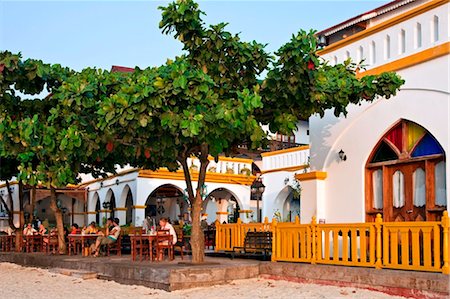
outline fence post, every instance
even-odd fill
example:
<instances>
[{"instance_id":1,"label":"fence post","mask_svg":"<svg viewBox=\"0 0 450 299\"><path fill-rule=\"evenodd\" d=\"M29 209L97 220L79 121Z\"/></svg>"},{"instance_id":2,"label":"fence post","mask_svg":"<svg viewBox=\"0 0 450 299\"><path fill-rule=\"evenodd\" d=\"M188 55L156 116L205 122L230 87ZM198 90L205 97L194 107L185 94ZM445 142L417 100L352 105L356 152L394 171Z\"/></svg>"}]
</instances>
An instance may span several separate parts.
<instances>
[{"instance_id":1,"label":"fence post","mask_svg":"<svg viewBox=\"0 0 450 299\"><path fill-rule=\"evenodd\" d=\"M443 229L443 260L442 273L444 274L448 274L450 273L449 264L449 249L450 251L449 244L449 220L448 211L444 211L443 214L441 221Z\"/></svg>"},{"instance_id":2,"label":"fence post","mask_svg":"<svg viewBox=\"0 0 450 299\"><path fill-rule=\"evenodd\" d=\"M381 237L382 232L381 227L382 229L382 219L381 214L377 213L375 222L376 240L375 239L376 246L376 257L375 268L377 269L381 269L382 267L382 259L381 261L382 255L382 235Z\"/></svg>"},{"instance_id":3,"label":"fence post","mask_svg":"<svg viewBox=\"0 0 450 299\"><path fill-rule=\"evenodd\" d=\"M243 246L243 240L241 240L242 230L242 223L241 218L238 218L237 222L236 223L236 240L237 244L232 246L239 246L239 247ZM245 233L244 231L244 237L245 235L246 231Z\"/></svg>"},{"instance_id":4,"label":"fence post","mask_svg":"<svg viewBox=\"0 0 450 299\"><path fill-rule=\"evenodd\" d=\"M221 240L220 235L221 237L221 230L220 225L221 225L220 221L216 219L215 224L216 231L215 238L215 242L216 246L215 247L215 251L218 252L220 247L221 249L222 247L222 245L220 241Z\"/></svg>"},{"instance_id":5,"label":"fence post","mask_svg":"<svg viewBox=\"0 0 450 299\"><path fill-rule=\"evenodd\" d=\"M317 243L316 243L318 239L316 233L317 230L315 229L317 228L316 217L314 216L313 215L311 223L311 227L312 241L311 239L312 245L312 249L311 264L316 264L316 253ZM321 239L320 237L320 243L322 240Z\"/></svg>"},{"instance_id":6,"label":"fence post","mask_svg":"<svg viewBox=\"0 0 450 299\"><path fill-rule=\"evenodd\" d=\"M277 240L278 236L277 231L277 221L274 217L272 220L271 227L272 225L272 252L271 261L274 262L277 260L277 256L276 256L278 251L277 248L278 241Z\"/></svg>"},{"instance_id":7,"label":"fence post","mask_svg":"<svg viewBox=\"0 0 450 299\"><path fill-rule=\"evenodd\" d=\"M261 231L270 231L270 225L268 217L266 217L268 216L264 217L264 221L262 227L261 226Z\"/></svg>"},{"instance_id":8,"label":"fence post","mask_svg":"<svg viewBox=\"0 0 450 299\"><path fill-rule=\"evenodd\" d=\"M297 216L296 214L294 223L296 224L300 224L300 219L298 215Z\"/></svg>"}]
</instances>

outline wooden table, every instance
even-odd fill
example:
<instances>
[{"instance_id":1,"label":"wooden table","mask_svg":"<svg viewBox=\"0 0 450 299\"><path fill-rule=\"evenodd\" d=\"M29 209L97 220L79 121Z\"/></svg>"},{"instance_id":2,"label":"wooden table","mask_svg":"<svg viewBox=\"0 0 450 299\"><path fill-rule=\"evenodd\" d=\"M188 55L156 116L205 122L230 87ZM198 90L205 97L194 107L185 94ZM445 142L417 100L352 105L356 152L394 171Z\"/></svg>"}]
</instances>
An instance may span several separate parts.
<instances>
[{"instance_id":1,"label":"wooden table","mask_svg":"<svg viewBox=\"0 0 450 299\"><path fill-rule=\"evenodd\" d=\"M43 236L38 234L34 235L28 235L24 236L24 240L26 248L26 252L42 252L43 250Z\"/></svg>"},{"instance_id":2,"label":"wooden table","mask_svg":"<svg viewBox=\"0 0 450 299\"><path fill-rule=\"evenodd\" d=\"M16 236L14 235L0 235L0 251L6 252L15 250L14 249L14 241Z\"/></svg>"},{"instance_id":3,"label":"wooden table","mask_svg":"<svg viewBox=\"0 0 450 299\"><path fill-rule=\"evenodd\" d=\"M100 234L70 234L68 235L69 243L69 249L68 254L71 255L71 250L73 246L75 252L73 253L76 253L76 248L77 244L81 244L81 252L83 256L87 256L90 254L86 253L86 248L90 248L89 247L88 241L91 240L95 241L99 236L103 236Z\"/></svg>"},{"instance_id":4,"label":"wooden table","mask_svg":"<svg viewBox=\"0 0 450 299\"><path fill-rule=\"evenodd\" d=\"M148 241L148 248L150 260L153 261L154 259L153 254L154 244L156 240L157 236L156 234L141 234L143 235L135 234L129 234L130 239L131 243L131 250L132 258L133 262L136 258L137 252L137 241L141 239ZM140 245L143 246L143 244Z\"/></svg>"}]
</instances>

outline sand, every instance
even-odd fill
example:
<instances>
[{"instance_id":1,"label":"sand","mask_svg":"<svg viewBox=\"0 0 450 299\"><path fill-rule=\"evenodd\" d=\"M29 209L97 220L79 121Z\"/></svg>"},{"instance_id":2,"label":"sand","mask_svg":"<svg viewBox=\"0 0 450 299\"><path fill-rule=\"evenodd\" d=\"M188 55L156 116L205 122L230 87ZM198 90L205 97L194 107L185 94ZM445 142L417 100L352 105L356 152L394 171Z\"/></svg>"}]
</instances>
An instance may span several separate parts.
<instances>
[{"instance_id":1,"label":"sand","mask_svg":"<svg viewBox=\"0 0 450 299\"><path fill-rule=\"evenodd\" d=\"M169 292L133 285L124 285L109 281L94 279L82 279L55 273L51 271L39 268L25 267L9 263L0 263L0 298L11 298L50 299L54 298L73 299L85 298L96 299L111 299L128 298L132 299L149 298L173 299L178 298L227 298L253 299L258 298L287 298L291 299L302 298L368 298L372 299L391 298L405 299L404 297L392 296L379 292L347 287L326 286L274 280L260 279L237 280L224 285Z\"/></svg>"}]
</instances>

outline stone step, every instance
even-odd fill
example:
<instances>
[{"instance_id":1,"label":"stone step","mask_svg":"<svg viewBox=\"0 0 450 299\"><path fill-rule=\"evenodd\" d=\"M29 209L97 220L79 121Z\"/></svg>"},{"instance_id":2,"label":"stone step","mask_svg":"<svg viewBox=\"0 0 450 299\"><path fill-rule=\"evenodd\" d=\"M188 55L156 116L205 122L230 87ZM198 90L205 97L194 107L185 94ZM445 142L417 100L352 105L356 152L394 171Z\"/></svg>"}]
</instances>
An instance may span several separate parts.
<instances>
[{"instance_id":1,"label":"stone step","mask_svg":"<svg viewBox=\"0 0 450 299\"><path fill-rule=\"evenodd\" d=\"M59 268L51 268L50 267L49 272L60 274L77 278L80 278L84 280L89 279L94 279L98 278L98 273L89 271L71 269Z\"/></svg>"}]
</instances>

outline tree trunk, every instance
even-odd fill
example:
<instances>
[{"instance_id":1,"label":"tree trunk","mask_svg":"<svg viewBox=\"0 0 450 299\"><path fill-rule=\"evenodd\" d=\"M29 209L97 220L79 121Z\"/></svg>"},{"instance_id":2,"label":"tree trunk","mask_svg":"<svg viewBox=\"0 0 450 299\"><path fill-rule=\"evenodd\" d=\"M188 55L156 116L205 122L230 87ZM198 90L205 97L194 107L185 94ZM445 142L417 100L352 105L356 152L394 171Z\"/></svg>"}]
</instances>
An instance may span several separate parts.
<instances>
[{"instance_id":1,"label":"tree trunk","mask_svg":"<svg viewBox=\"0 0 450 299\"><path fill-rule=\"evenodd\" d=\"M59 253L61 254L65 254L66 252L66 245L64 231L63 216L61 210L58 208L57 203L57 199L56 190L51 185L50 207L54 213L55 214L56 224L58 235Z\"/></svg>"},{"instance_id":2,"label":"tree trunk","mask_svg":"<svg viewBox=\"0 0 450 299\"><path fill-rule=\"evenodd\" d=\"M187 163L187 155L184 156L181 162L183 169L189 197L191 204L191 208L192 228L191 235L192 263L204 263L204 234L201 228L201 213L203 204L202 203L202 196L201 192L206 178L206 170L209 163L208 156L209 152L207 144L203 144L201 147L200 164L201 162L195 196L193 192L192 182Z\"/></svg>"},{"instance_id":3,"label":"tree trunk","mask_svg":"<svg viewBox=\"0 0 450 299\"><path fill-rule=\"evenodd\" d=\"M36 192L36 186L32 186L30 197L30 213L28 222L32 222L34 215L35 206Z\"/></svg>"},{"instance_id":4,"label":"tree trunk","mask_svg":"<svg viewBox=\"0 0 450 299\"><path fill-rule=\"evenodd\" d=\"M18 252L22 250L23 240L23 230L25 221L24 220L24 214L23 207L24 209L23 194L23 184L21 180L20 179L18 183L18 187L19 193L18 191L19 197L19 227L16 231L16 251L18 251Z\"/></svg>"},{"instance_id":5,"label":"tree trunk","mask_svg":"<svg viewBox=\"0 0 450 299\"><path fill-rule=\"evenodd\" d=\"M11 192L10 189L10 185L8 180L6 180L6 185L8 196L8 201L9 205L7 204L3 198L4 197L0 197L2 203L5 208L5 209L8 214L8 223L10 227L14 232L17 228L14 223L14 205Z\"/></svg>"}]
</instances>

